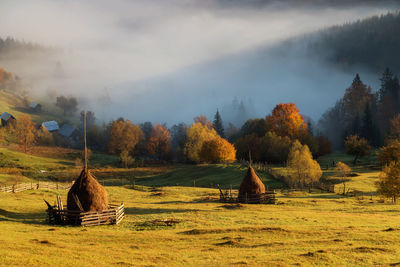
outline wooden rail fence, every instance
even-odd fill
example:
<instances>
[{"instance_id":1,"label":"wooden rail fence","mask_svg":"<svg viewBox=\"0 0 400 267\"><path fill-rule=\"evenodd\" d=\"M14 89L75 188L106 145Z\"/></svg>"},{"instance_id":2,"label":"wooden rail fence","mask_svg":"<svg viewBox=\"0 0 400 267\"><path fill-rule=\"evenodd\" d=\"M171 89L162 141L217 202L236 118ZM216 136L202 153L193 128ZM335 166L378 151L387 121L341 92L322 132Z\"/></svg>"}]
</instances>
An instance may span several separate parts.
<instances>
[{"instance_id":1,"label":"wooden rail fence","mask_svg":"<svg viewBox=\"0 0 400 267\"><path fill-rule=\"evenodd\" d=\"M16 193L28 190L47 189L55 189L66 190L71 188L72 184L70 183L66 184L64 183L44 182L34 182L36 183L30 182L32 183L26 183L16 184L8 186L0 186L0 192L12 193Z\"/></svg>"},{"instance_id":2,"label":"wooden rail fence","mask_svg":"<svg viewBox=\"0 0 400 267\"><path fill-rule=\"evenodd\" d=\"M122 202L121 205L110 204L109 209L102 211L91 211L87 212L81 211L74 211L63 209L59 209L55 206L46 210L48 214L48 221L50 224L69 225L92 226L96 225L113 224L117 224L122 221L125 215L125 210L124 205Z\"/></svg>"}]
</instances>

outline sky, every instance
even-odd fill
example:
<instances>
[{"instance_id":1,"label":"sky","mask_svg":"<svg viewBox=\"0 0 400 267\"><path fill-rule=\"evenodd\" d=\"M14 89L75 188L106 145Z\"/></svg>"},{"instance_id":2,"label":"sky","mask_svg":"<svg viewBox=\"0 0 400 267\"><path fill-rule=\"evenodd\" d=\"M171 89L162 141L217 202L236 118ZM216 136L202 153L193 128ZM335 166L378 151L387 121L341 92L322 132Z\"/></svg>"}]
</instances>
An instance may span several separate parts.
<instances>
[{"instance_id":1,"label":"sky","mask_svg":"<svg viewBox=\"0 0 400 267\"><path fill-rule=\"evenodd\" d=\"M337 24L341 24L374 15L385 13L393 8L388 4L360 4L348 6L348 1L333 1L329 4L323 4L324 1L272 1L205 0L201 1L188 0L106 1L48 0L26 1L2 0L0 4L0 37L12 36L17 39L32 42L59 49L61 53L43 60L34 66L17 62L0 62L27 81L34 92L45 95L49 88L55 88L60 94L80 96L82 108L92 109L104 120L122 116L137 122L149 120L156 122L166 122L170 125L180 121L190 122L194 116L201 114L212 115L217 108L223 109L235 96L243 99L249 96L253 99L256 116L265 116L277 103L292 101L297 102L302 113L317 120L321 113L337 100L351 80L352 74L345 74L321 67L319 62L310 62L300 56L290 60L268 54L268 48L278 46L283 40L302 35ZM325 88L316 88L317 81L313 78L316 71L322 76L327 76L332 83ZM54 76L54 70L57 62L61 62L62 78ZM310 104L304 94L309 94L308 99L317 104ZM285 77L278 76L285 71Z\"/></svg>"}]
</instances>

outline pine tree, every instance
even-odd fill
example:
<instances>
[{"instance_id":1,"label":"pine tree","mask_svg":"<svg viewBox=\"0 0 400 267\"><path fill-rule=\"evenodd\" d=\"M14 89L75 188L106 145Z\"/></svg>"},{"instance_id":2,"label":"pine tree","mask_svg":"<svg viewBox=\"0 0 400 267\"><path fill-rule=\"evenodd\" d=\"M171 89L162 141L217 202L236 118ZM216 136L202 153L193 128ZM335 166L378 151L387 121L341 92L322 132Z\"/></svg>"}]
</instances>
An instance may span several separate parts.
<instances>
[{"instance_id":1,"label":"pine tree","mask_svg":"<svg viewBox=\"0 0 400 267\"><path fill-rule=\"evenodd\" d=\"M214 117L213 126L216 131L220 136L224 138L225 137L223 124L222 119L218 110L217 108L217 111Z\"/></svg>"}]
</instances>

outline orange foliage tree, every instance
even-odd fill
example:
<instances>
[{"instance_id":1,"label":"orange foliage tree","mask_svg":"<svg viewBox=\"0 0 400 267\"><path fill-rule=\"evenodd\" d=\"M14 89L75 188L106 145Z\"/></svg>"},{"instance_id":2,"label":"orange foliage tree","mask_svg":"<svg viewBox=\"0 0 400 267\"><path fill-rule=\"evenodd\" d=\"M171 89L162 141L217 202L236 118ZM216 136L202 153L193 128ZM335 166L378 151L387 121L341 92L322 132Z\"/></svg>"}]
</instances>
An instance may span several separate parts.
<instances>
[{"instance_id":1,"label":"orange foliage tree","mask_svg":"<svg viewBox=\"0 0 400 267\"><path fill-rule=\"evenodd\" d=\"M128 120L125 121L122 120L118 121L114 121L111 128L110 137L108 145L108 149L110 153L119 155L124 150L128 151L129 153L133 153L136 146L144 137L143 133L139 126L134 125L133 123Z\"/></svg>"},{"instance_id":2,"label":"orange foliage tree","mask_svg":"<svg viewBox=\"0 0 400 267\"><path fill-rule=\"evenodd\" d=\"M225 162L234 162L236 159L236 151L235 147L226 140L220 137L218 137L204 142L201 149L200 154L200 159L204 162L216 163Z\"/></svg>"},{"instance_id":3,"label":"orange foliage tree","mask_svg":"<svg viewBox=\"0 0 400 267\"><path fill-rule=\"evenodd\" d=\"M278 136L287 136L292 139L296 139L302 136L307 134L307 125L304 120L304 119L299 113L298 109L294 103L280 103L273 109L272 114L266 117L267 126L269 127L271 131L275 132Z\"/></svg>"},{"instance_id":4,"label":"orange foliage tree","mask_svg":"<svg viewBox=\"0 0 400 267\"><path fill-rule=\"evenodd\" d=\"M36 140L36 131L35 126L32 121L30 116L25 114L23 114L18 119L16 124L15 131L17 139L17 143L21 145L23 148L25 154L31 146L32 147L35 144Z\"/></svg>"},{"instance_id":5,"label":"orange foliage tree","mask_svg":"<svg viewBox=\"0 0 400 267\"><path fill-rule=\"evenodd\" d=\"M165 126L159 124L155 124L152 129L147 145L147 149L150 155L154 155L158 157L158 159L169 159L171 148L170 132L168 130Z\"/></svg>"}]
</instances>

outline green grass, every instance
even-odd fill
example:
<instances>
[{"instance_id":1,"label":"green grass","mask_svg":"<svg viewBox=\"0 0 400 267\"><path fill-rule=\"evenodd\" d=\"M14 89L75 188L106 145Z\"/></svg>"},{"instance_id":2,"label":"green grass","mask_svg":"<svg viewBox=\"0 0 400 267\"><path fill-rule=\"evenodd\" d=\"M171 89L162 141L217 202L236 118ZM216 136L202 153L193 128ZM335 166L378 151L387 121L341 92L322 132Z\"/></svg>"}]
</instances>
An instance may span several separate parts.
<instances>
[{"instance_id":1,"label":"green grass","mask_svg":"<svg viewBox=\"0 0 400 267\"><path fill-rule=\"evenodd\" d=\"M247 169L247 167L239 164L233 165L228 165L218 164L216 165L206 164L200 165L175 165L165 172L157 175L151 175L147 177L140 177L136 179L137 183L139 184L151 186L193 186L194 182L196 186L207 187L212 187L218 184L223 188L229 188L230 184L234 188L238 188L242 180ZM258 175L263 182L271 189L280 188L285 187L281 182L276 180L270 175L264 172L258 172Z\"/></svg>"}]
</instances>

